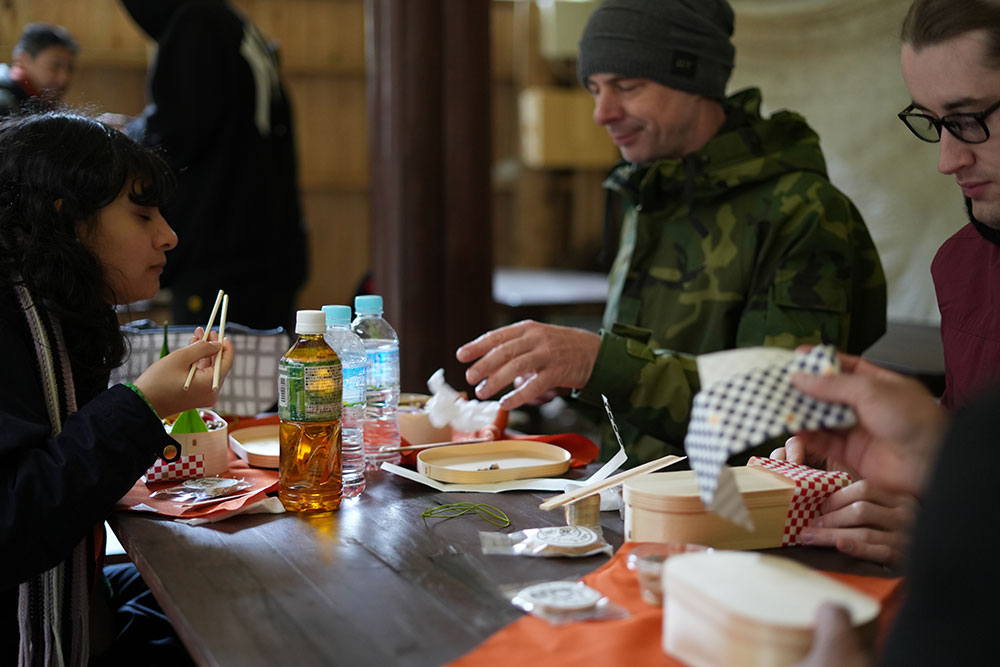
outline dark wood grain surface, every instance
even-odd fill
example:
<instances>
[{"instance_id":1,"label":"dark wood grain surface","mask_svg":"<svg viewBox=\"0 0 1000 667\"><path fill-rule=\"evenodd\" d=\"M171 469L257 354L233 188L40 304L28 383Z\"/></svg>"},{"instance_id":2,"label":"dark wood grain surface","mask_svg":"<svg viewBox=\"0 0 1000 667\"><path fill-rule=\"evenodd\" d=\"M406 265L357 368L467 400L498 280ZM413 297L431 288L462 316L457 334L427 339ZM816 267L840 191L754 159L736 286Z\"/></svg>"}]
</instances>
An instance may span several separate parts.
<instances>
[{"instance_id":1,"label":"dark wood grain surface","mask_svg":"<svg viewBox=\"0 0 1000 667\"><path fill-rule=\"evenodd\" d=\"M138 513L120 512L109 521L198 664L223 666L322 665L438 666L461 655L522 614L504 594L520 585L553 579L578 578L607 562L605 555L573 559L481 555L478 531L497 529L477 518L421 519L421 512L429 505L467 501L489 503L506 511L514 525L507 531L565 523L561 510L542 512L537 505L553 493L511 492L500 494L441 493L389 473L370 473L366 494L333 513L314 516L292 514L244 516L209 525L194 527ZM786 549L776 550L819 567L882 575L882 568L843 557L829 550ZM605 536L616 548L622 543L622 522L617 512L601 513Z\"/></svg>"},{"instance_id":2,"label":"dark wood grain surface","mask_svg":"<svg viewBox=\"0 0 1000 667\"><path fill-rule=\"evenodd\" d=\"M109 522L196 660L200 665L438 665L456 658L522 614L504 595L505 587L553 579L577 578L606 562L605 555L571 560L481 555L478 531L498 529L475 517L424 520L420 515L428 505L468 501L489 503L504 510L513 522L511 530L564 524L563 511L541 512L537 505L553 493L508 492L501 494L441 493L389 473L369 473L368 490L356 501L345 503L337 512L315 516L291 514L238 516L219 523L194 527L137 513L117 513ZM605 536L616 547L621 544L622 526L617 512L604 512Z\"/></svg>"}]
</instances>

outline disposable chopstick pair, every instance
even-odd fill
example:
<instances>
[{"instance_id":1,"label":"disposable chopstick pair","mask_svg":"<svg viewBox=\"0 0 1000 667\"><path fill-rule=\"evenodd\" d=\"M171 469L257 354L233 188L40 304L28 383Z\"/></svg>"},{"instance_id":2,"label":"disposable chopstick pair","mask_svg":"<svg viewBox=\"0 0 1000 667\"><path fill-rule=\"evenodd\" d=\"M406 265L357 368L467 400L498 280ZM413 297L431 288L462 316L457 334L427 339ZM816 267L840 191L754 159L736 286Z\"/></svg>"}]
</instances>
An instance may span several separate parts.
<instances>
[{"instance_id":1,"label":"disposable chopstick pair","mask_svg":"<svg viewBox=\"0 0 1000 667\"><path fill-rule=\"evenodd\" d=\"M388 448L380 448L380 452L388 453L397 452L415 451L445 446L472 444L487 442L491 441L491 438L475 438L471 439L439 442Z\"/></svg>"},{"instance_id":2,"label":"disposable chopstick pair","mask_svg":"<svg viewBox=\"0 0 1000 667\"><path fill-rule=\"evenodd\" d=\"M539 508L543 510L550 510L569 504L607 488L612 487L623 482L629 478L666 467L685 459L686 457L668 455L594 483L577 488L554 497L540 504Z\"/></svg>"},{"instance_id":3,"label":"disposable chopstick pair","mask_svg":"<svg viewBox=\"0 0 1000 667\"><path fill-rule=\"evenodd\" d=\"M220 366L222 354L222 349L221 344L223 339L228 308L228 296L220 288L207 324L204 330L202 340L208 340L210 332L221 304L222 309L219 335L220 347L216 357L213 379L213 390L218 389L220 380ZM183 389L188 390L197 369L197 361L191 365Z\"/></svg>"},{"instance_id":4,"label":"disposable chopstick pair","mask_svg":"<svg viewBox=\"0 0 1000 667\"><path fill-rule=\"evenodd\" d=\"M225 333L225 328L227 319L228 305L229 298L228 294L224 294L223 298L222 309L220 317L219 340L219 349L217 353L214 365L213 383L212 387L213 391L218 391L220 384L221 366L221 362L223 350L223 344Z\"/></svg>"}]
</instances>

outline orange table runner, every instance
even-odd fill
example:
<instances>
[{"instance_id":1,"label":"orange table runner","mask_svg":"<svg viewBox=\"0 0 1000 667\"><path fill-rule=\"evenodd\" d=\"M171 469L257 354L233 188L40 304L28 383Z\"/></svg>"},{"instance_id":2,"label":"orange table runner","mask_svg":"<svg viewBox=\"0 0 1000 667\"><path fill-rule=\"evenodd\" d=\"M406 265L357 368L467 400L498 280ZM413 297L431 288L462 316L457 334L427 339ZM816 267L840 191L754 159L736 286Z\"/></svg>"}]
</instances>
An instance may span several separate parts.
<instances>
[{"instance_id":1,"label":"orange table runner","mask_svg":"<svg viewBox=\"0 0 1000 667\"><path fill-rule=\"evenodd\" d=\"M680 666L684 664L664 653L661 645L662 625L662 609L642 602L635 573L627 569L626 557L636 543L625 543L606 564L582 578L585 583L629 610L630 616L624 619L595 622L583 622L557 626L529 614L500 630L466 655L450 663L451 667L497 667L514 664L523 667L535 665L547 667L578 667L583 664L633 664L651 666ZM881 601L883 609L880 619L880 638L894 615L901 578L883 578L823 572L834 578Z\"/></svg>"}]
</instances>

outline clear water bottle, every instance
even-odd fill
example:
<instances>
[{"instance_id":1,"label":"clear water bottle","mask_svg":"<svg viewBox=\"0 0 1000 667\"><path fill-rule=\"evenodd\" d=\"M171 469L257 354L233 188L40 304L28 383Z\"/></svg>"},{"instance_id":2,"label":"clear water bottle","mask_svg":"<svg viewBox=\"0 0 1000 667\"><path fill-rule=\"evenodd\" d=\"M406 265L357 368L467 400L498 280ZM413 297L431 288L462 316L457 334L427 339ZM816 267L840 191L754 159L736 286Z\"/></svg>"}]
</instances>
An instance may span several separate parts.
<instances>
[{"instance_id":1,"label":"clear water bottle","mask_svg":"<svg viewBox=\"0 0 1000 667\"><path fill-rule=\"evenodd\" d=\"M367 354L363 342L351 329L351 307L342 305L327 305L322 308L326 318L326 330L325 339L341 360L343 383L343 411L341 419L343 496L348 499L359 495L365 490L365 456L363 431L366 409L366 382Z\"/></svg>"},{"instance_id":2,"label":"clear water bottle","mask_svg":"<svg viewBox=\"0 0 1000 667\"><path fill-rule=\"evenodd\" d=\"M401 457L398 452L387 453L381 449L399 447L400 441L397 412L400 393L399 354L398 335L382 316L383 302L381 295L367 295L355 297L355 318L351 325L352 329L364 343L368 361L366 415L364 426L364 438L367 469L378 469L383 462L398 463Z\"/></svg>"}]
</instances>

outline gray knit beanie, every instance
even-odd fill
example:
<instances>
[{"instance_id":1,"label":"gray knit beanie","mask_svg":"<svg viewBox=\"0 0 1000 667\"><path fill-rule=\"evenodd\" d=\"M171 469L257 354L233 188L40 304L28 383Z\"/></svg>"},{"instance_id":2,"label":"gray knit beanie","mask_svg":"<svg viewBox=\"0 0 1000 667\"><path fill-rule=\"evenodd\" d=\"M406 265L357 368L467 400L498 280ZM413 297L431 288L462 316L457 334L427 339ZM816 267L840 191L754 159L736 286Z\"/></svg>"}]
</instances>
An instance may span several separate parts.
<instances>
[{"instance_id":1,"label":"gray knit beanie","mask_svg":"<svg viewBox=\"0 0 1000 667\"><path fill-rule=\"evenodd\" d=\"M735 50L730 40L733 30L734 18L733 11L726 0L605 0L589 18L579 44L578 74L581 84L586 85L587 78L594 74L616 74L650 79L666 86L720 100L725 99L725 87L733 66Z\"/></svg>"}]
</instances>

